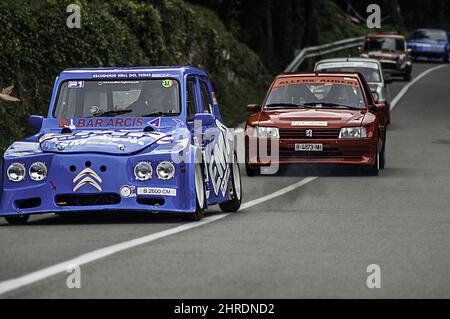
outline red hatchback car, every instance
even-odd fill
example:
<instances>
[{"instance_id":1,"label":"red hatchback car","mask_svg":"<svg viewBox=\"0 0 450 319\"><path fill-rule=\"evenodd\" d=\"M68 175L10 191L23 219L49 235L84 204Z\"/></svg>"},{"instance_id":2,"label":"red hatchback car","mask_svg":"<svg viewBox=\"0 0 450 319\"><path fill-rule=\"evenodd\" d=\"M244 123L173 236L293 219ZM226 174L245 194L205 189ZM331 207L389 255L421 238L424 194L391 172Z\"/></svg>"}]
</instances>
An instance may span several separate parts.
<instances>
[{"instance_id":1,"label":"red hatchback car","mask_svg":"<svg viewBox=\"0 0 450 319\"><path fill-rule=\"evenodd\" d=\"M266 159L267 145L278 145L277 156L272 156L269 163L286 164L344 164L366 169L370 175L378 175L379 170L385 167L386 118L382 110L384 105L375 105L369 86L360 73L292 73L278 76L271 85L262 107L257 105L248 105L247 110L253 113L248 118L246 125L246 167L248 176L252 176L260 172L260 168L269 165ZM264 153L264 161L260 155Z\"/></svg>"}]
</instances>

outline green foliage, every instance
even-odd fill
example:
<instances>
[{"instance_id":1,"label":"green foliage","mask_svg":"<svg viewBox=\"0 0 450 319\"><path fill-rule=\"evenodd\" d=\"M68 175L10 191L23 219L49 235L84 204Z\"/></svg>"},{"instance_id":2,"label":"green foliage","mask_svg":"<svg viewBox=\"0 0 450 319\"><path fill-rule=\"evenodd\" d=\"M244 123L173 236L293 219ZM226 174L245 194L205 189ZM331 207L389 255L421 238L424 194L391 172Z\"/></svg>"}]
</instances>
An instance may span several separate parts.
<instances>
[{"instance_id":1,"label":"green foliage","mask_svg":"<svg viewBox=\"0 0 450 319\"><path fill-rule=\"evenodd\" d=\"M314 0L314 20L316 31L316 44L322 44L332 42L337 40L361 36L366 34L370 31L362 26L358 26L351 23L346 20L343 11L333 2L326 0Z\"/></svg>"},{"instance_id":2,"label":"green foliage","mask_svg":"<svg viewBox=\"0 0 450 319\"><path fill-rule=\"evenodd\" d=\"M71 1L45 0L29 2L21 0L3 0L0 4L0 44L0 87L14 83L16 87L14 94L22 100L22 104L0 103L0 149L4 149L13 141L32 133L26 129L26 119L29 114L46 115L54 79L64 68L73 67L176 65L191 65L201 67L209 73L217 89L217 94L225 120L231 125L243 122L245 115L245 104L261 98L270 79L268 72L254 52L234 38L225 28L219 19L212 11L176 0L164 0L142 1L137 0L89 1L85 0ZM66 20L69 15L66 11L67 4L74 2L80 5L82 17L80 30L66 28Z\"/></svg>"}]
</instances>

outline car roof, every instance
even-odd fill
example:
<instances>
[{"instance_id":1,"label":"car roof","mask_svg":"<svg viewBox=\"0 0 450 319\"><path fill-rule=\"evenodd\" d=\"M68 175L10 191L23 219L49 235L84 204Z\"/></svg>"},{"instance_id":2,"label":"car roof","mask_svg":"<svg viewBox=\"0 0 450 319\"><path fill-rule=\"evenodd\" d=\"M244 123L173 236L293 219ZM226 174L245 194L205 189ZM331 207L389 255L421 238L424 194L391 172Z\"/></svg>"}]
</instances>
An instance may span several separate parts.
<instances>
[{"instance_id":1,"label":"car roof","mask_svg":"<svg viewBox=\"0 0 450 319\"><path fill-rule=\"evenodd\" d=\"M444 29L428 28L427 28L420 28L413 31L437 31L448 32Z\"/></svg>"},{"instance_id":2,"label":"car roof","mask_svg":"<svg viewBox=\"0 0 450 319\"><path fill-rule=\"evenodd\" d=\"M370 34L366 36L368 37L366 38L386 38L401 39L405 40L406 39L403 35L393 34Z\"/></svg>"},{"instance_id":3,"label":"car roof","mask_svg":"<svg viewBox=\"0 0 450 319\"><path fill-rule=\"evenodd\" d=\"M324 59L317 62L316 65L326 63L330 63L349 62L353 62L370 63L374 63L378 65L381 69L381 64L379 60L368 58L353 57L349 57L347 58L338 58Z\"/></svg>"},{"instance_id":4,"label":"car roof","mask_svg":"<svg viewBox=\"0 0 450 319\"><path fill-rule=\"evenodd\" d=\"M89 68L69 68L65 69L61 72L61 76L68 77L73 77L82 75L87 76L95 74L112 74L117 73L122 74L127 72L138 73L157 73L171 75L185 75L190 74L204 76L208 76L205 72L197 68L190 66L144 66L140 67L111 67Z\"/></svg>"},{"instance_id":5,"label":"car roof","mask_svg":"<svg viewBox=\"0 0 450 319\"><path fill-rule=\"evenodd\" d=\"M360 73L348 72L340 72L336 73L332 72L291 72L289 73L284 73L277 76L276 79L284 78L299 77L347 77L360 78Z\"/></svg>"}]
</instances>

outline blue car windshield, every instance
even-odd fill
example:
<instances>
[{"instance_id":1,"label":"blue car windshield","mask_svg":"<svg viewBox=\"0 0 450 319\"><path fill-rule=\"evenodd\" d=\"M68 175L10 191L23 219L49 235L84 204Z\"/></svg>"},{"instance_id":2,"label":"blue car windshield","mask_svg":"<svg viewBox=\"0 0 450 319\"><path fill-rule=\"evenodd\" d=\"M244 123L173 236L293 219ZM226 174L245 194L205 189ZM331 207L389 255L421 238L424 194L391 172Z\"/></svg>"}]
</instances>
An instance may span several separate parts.
<instances>
[{"instance_id":1,"label":"blue car windshield","mask_svg":"<svg viewBox=\"0 0 450 319\"><path fill-rule=\"evenodd\" d=\"M445 31L437 30L418 30L416 31L415 31L411 38L411 40L428 40L437 41L448 42L448 37L446 32Z\"/></svg>"},{"instance_id":2,"label":"blue car windshield","mask_svg":"<svg viewBox=\"0 0 450 319\"><path fill-rule=\"evenodd\" d=\"M106 116L110 117L119 116L135 117L146 116L171 116L180 114L180 89L178 81L170 79L150 79L152 80L120 81L98 81L94 80L84 81L79 80L67 81L61 85L59 90L57 104L53 115L57 118L84 118Z\"/></svg>"}]
</instances>

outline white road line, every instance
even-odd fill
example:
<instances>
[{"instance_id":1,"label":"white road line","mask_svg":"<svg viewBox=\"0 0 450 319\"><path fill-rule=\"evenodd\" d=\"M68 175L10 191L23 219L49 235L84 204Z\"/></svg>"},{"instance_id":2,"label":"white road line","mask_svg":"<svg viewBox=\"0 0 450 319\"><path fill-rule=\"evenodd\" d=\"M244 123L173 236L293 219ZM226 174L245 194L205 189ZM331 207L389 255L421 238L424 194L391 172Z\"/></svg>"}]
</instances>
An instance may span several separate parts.
<instances>
[{"instance_id":1,"label":"white road line","mask_svg":"<svg viewBox=\"0 0 450 319\"><path fill-rule=\"evenodd\" d=\"M100 249L84 254L72 259L28 274L17 278L0 282L0 295L37 282L55 275L66 272L68 268L74 265L81 266L103 258L134 247L152 242L156 240L202 226L222 219L231 214L219 214L214 216L206 217L201 221L186 224L156 233ZM267 201L283 195L317 179L317 177L309 177L277 191L269 195L242 204L241 210L247 209Z\"/></svg>"},{"instance_id":2,"label":"white road line","mask_svg":"<svg viewBox=\"0 0 450 319\"><path fill-rule=\"evenodd\" d=\"M395 108L398 103L409 90L413 85L419 81L424 77L430 73L445 67L448 65L440 65L435 67L434 67L423 72L419 75L412 81L403 87L401 91L397 94L395 98L392 100L390 109L391 111Z\"/></svg>"},{"instance_id":3,"label":"white road line","mask_svg":"<svg viewBox=\"0 0 450 319\"><path fill-rule=\"evenodd\" d=\"M317 179L319 177L308 177L298 182L279 190L271 194L265 196L258 199L253 200L249 202L245 203L241 205L241 209L243 210L270 200L283 195L307 184Z\"/></svg>"}]
</instances>

